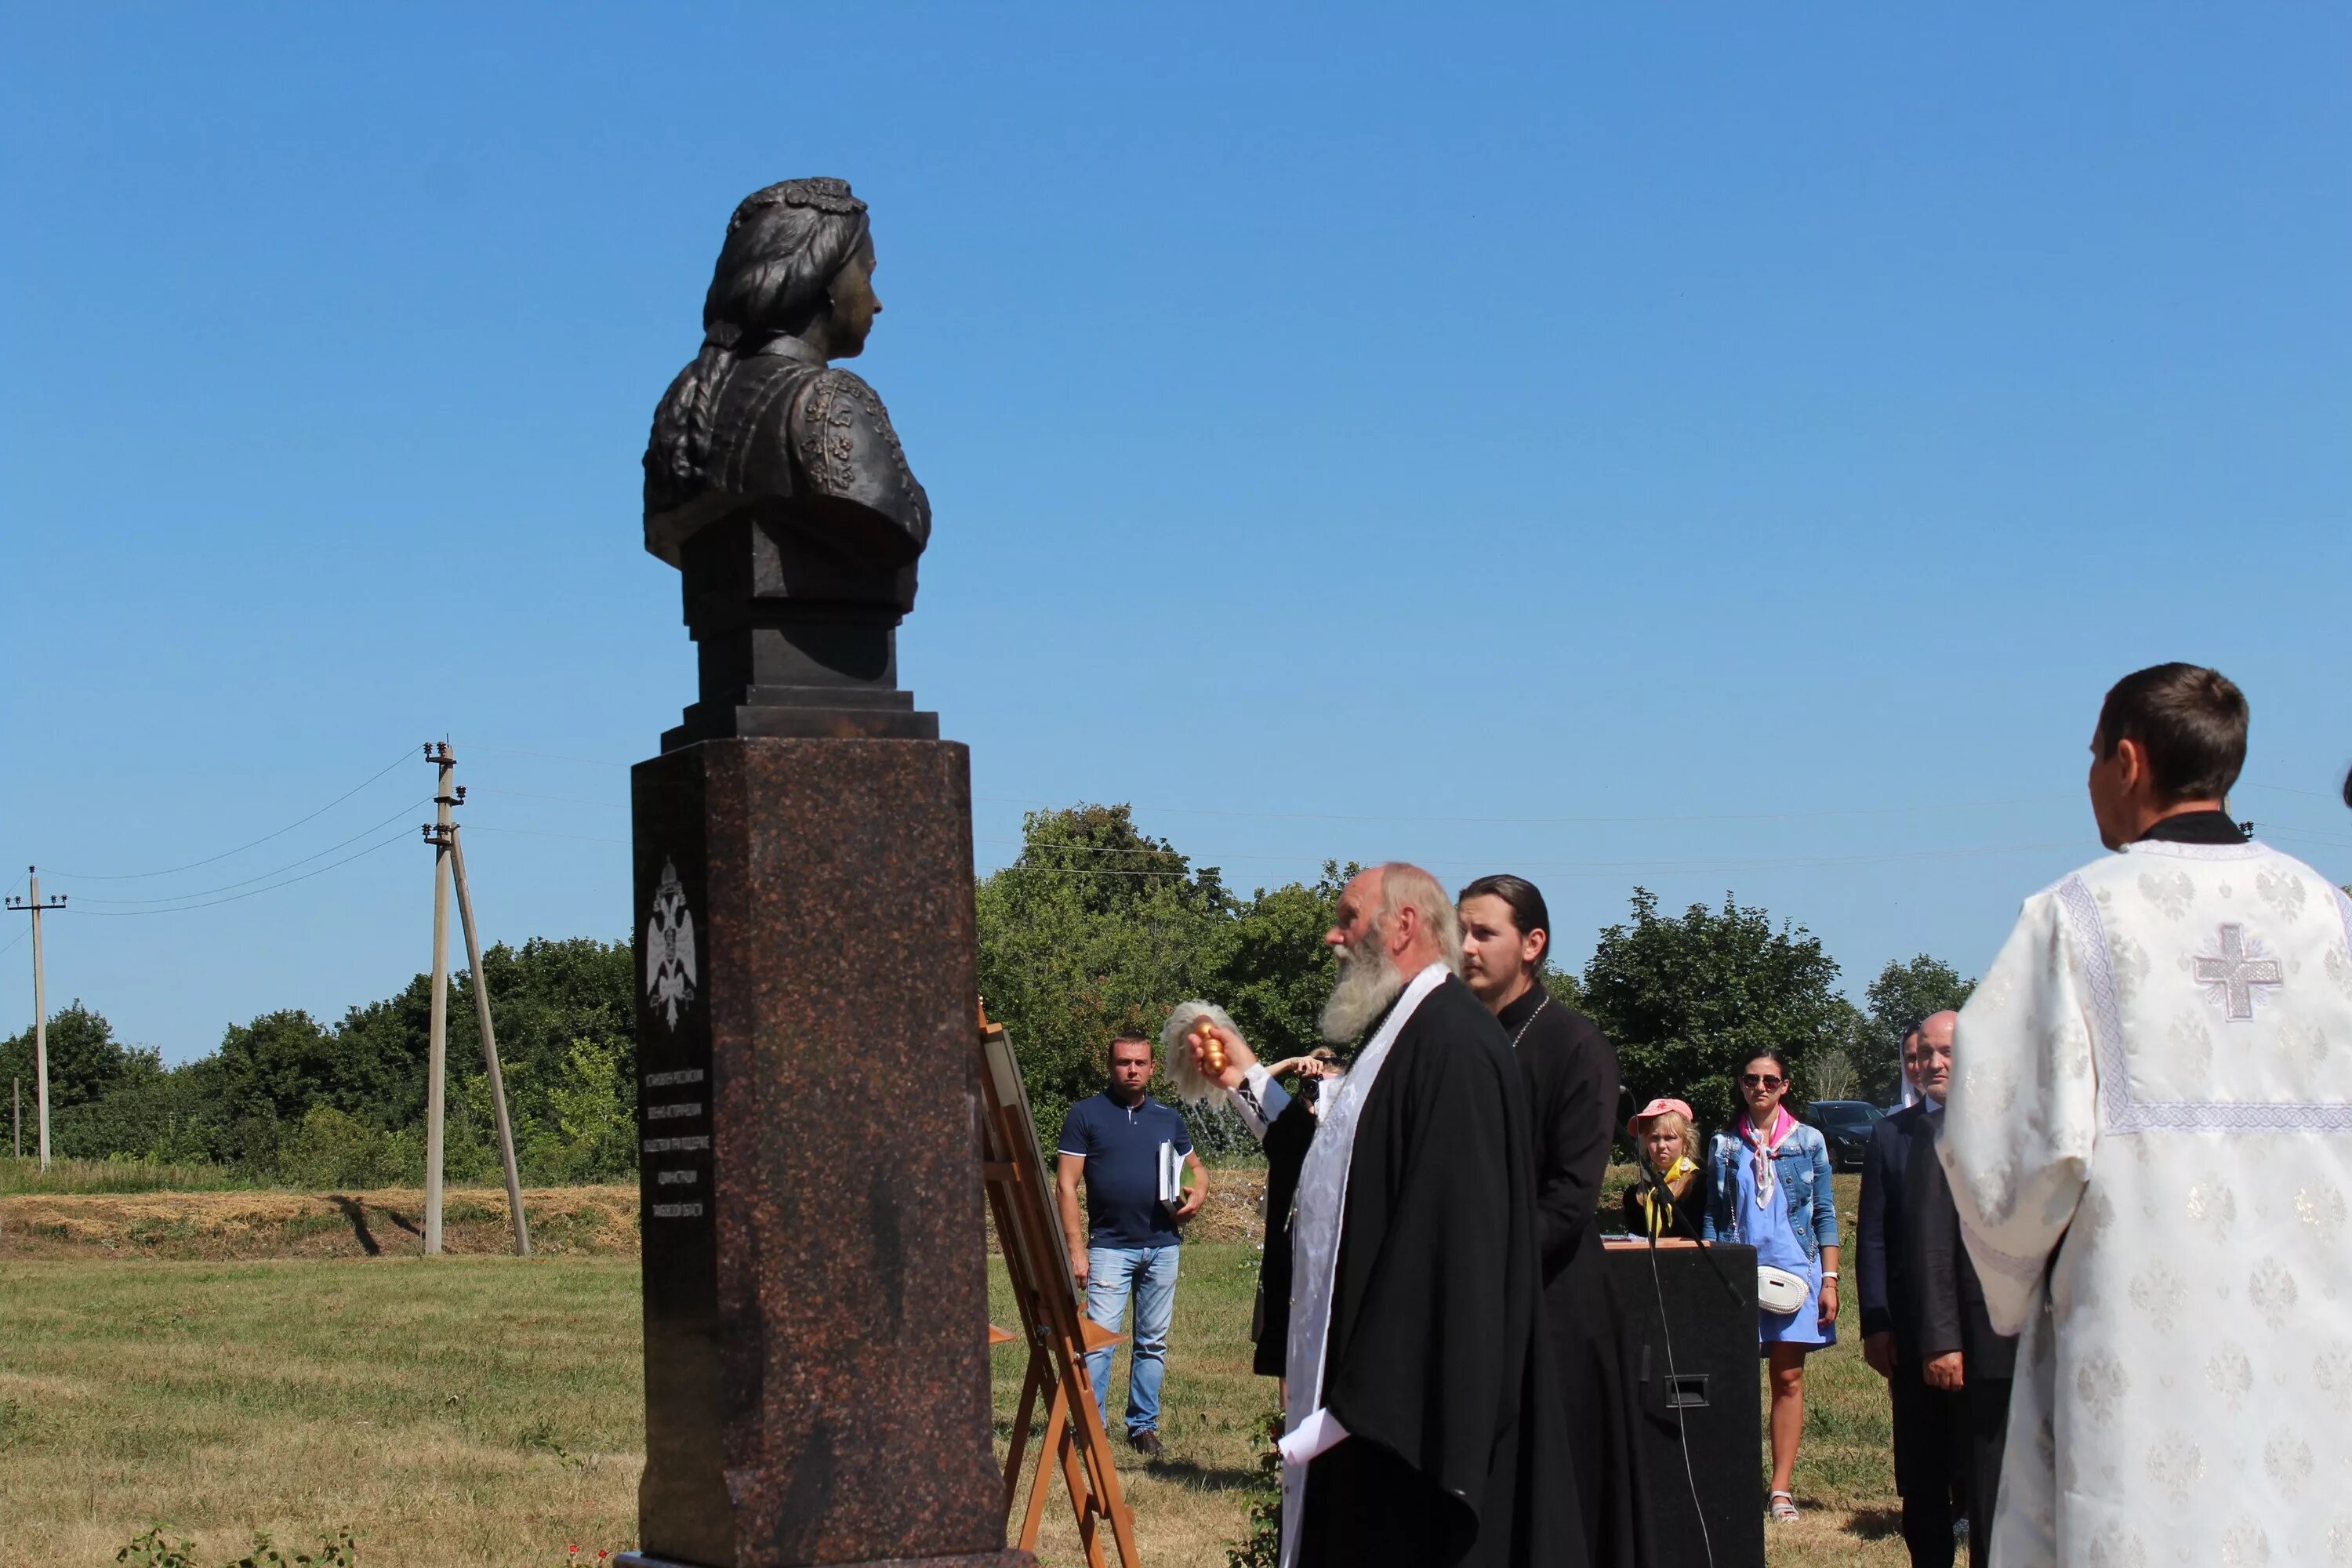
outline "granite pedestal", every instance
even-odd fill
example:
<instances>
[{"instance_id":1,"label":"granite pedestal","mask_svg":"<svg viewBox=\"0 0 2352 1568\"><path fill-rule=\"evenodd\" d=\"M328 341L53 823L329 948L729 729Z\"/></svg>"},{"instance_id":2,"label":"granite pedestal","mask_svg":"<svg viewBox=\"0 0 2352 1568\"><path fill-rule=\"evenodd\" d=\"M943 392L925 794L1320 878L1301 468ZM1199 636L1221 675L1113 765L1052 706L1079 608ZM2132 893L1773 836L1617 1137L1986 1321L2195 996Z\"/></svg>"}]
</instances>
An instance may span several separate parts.
<instances>
[{"instance_id":1,"label":"granite pedestal","mask_svg":"<svg viewBox=\"0 0 2352 1568\"><path fill-rule=\"evenodd\" d=\"M1033 1568L1028 1553L1004 1551L1001 1481L992 1455L978 1099L969 763L963 745L926 740L729 738L688 744L635 767L633 777L639 984L638 1032L647 1460L640 1492L640 1549L623 1563L765 1568L828 1564Z\"/></svg>"}]
</instances>

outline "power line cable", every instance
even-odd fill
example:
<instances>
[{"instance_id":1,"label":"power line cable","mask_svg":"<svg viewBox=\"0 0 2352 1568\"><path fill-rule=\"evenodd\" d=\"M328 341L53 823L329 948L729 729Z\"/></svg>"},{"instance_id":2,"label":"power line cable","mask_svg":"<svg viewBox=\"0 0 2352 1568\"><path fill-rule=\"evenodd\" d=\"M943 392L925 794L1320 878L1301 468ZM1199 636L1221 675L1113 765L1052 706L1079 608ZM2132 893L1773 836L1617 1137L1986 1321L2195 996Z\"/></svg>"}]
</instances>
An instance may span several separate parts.
<instances>
[{"instance_id":1,"label":"power line cable","mask_svg":"<svg viewBox=\"0 0 2352 1568\"><path fill-rule=\"evenodd\" d=\"M213 907L257 896L320 876L399 843L412 841L408 830L404 830L342 859L278 883L201 903L158 909L122 910L92 910L85 912L95 918L131 918L175 913Z\"/></svg>"},{"instance_id":2,"label":"power line cable","mask_svg":"<svg viewBox=\"0 0 2352 1568\"><path fill-rule=\"evenodd\" d=\"M2336 802L2340 801L2342 795L2336 792L2314 791L2264 784L2245 784L2238 786L2272 793L2291 795Z\"/></svg>"},{"instance_id":3,"label":"power line cable","mask_svg":"<svg viewBox=\"0 0 2352 1568\"><path fill-rule=\"evenodd\" d=\"M586 805L626 810L628 803L563 795L548 795L491 787L475 786L471 793L476 795L492 795L542 801Z\"/></svg>"},{"instance_id":4,"label":"power line cable","mask_svg":"<svg viewBox=\"0 0 2352 1568\"><path fill-rule=\"evenodd\" d=\"M635 763L604 759L499 747L467 742L466 750L476 752L565 762L601 766L631 767Z\"/></svg>"},{"instance_id":5,"label":"power line cable","mask_svg":"<svg viewBox=\"0 0 2352 1568\"><path fill-rule=\"evenodd\" d=\"M2352 848L2352 838L2338 837L2288 829L2258 829L2256 837L2263 839L2277 839L2291 843L2314 845L2336 848Z\"/></svg>"},{"instance_id":6,"label":"power line cable","mask_svg":"<svg viewBox=\"0 0 2352 1568\"><path fill-rule=\"evenodd\" d=\"M626 844L628 840L607 837L591 836L470 823L462 825L468 832L489 832L605 844Z\"/></svg>"},{"instance_id":7,"label":"power line cable","mask_svg":"<svg viewBox=\"0 0 2352 1568\"><path fill-rule=\"evenodd\" d=\"M403 806L394 814L341 841L293 861L239 881L211 889L151 899L129 900L109 899L87 895L79 896L82 904L149 906L178 903L245 888L314 861L372 835L424 806L433 804L432 795Z\"/></svg>"},{"instance_id":8,"label":"power line cable","mask_svg":"<svg viewBox=\"0 0 2352 1568\"><path fill-rule=\"evenodd\" d=\"M162 870L121 874L90 874L57 872L52 875L71 879L96 880L143 879L176 874L227 858L276 838L319 817L364 790L409 760L413 749L404 747L401 754L390 764L317 810L273 832L232 849L180 866Z\"/></svg>"}]
</instances>

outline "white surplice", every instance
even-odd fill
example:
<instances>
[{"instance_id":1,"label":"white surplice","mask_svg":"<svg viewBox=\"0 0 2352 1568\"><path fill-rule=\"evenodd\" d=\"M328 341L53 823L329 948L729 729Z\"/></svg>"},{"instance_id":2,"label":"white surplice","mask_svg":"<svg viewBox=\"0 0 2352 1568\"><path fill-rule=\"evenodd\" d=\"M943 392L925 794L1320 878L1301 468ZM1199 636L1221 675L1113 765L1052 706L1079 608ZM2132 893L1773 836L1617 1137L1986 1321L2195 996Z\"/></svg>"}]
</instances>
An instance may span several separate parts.
<instances>
[{"instance_id":1,"label":"white surplice","mask_svg":"<svg viewBox=\"0 0 2352 1568\"><path fill-rule=\"evenodd\" d=\"M1307 1470L1313 1458L1347 1437L1347 1432L1322 1404L1324 1365L1354 1141L1360 1114L1391 1046L1423 1000L1449 977L1447 966L1432 963L1408 983L1388 1015L1323 1103L1317 1131L1302 1166L1292 1220L1293 1286L1286 1352L1285 1436L1281 1441L1283 1497L1280 1568L1292 1568L1298 1559Z\"/></svg>"},{"instance_id":2,"label":"white surplice","mask_svg":"<svg viewBox=\"0 0 2352 1568\"><path fill-rule=\"evenodd\" d=\"M1991 1554L2001 1568L2252 1568L2352 1563L2352 901L2315 870L2265 846L2142 841L2034 896L1958 1021L1942 1158L1996 1329L2022 1333Z\"/></svg>"}]
</instances>

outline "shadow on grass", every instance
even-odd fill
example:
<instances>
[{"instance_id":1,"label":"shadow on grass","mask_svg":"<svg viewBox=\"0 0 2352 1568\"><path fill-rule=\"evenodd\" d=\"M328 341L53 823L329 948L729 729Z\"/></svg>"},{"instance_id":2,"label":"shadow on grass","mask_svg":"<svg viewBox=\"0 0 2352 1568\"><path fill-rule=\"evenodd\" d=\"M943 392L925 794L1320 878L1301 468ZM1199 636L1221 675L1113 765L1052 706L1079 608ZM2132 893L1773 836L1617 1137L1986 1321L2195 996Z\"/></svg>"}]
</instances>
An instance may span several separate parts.
<instances>
[{"instance_id":1,"label":"shadow on grass","mask_svg":"<svg viewBox=\"0 0 2352 1568\"><path fill-rule=\"evenodd\" d=\"M1898 1510L1888 1509L1860 1509L1853 1511L1843 1527L1844 1532L1864 1540L1875 1541L1890 1539L1900 1535L1901 1517Z\"/></svg>"},{"instance_id":2,"label":"shadow on grass","mask_svg":"<svg viewBox=\"0 0 2352 1568\"><path fill-rule=\"evenodd\" d=\"M1194 1461L1161 1458L1149 1462L1145 1470L1155 1479L1199 1491L1218 1492L1235 1490L1251 1485L1258 1479L1257 1473L1248 1469L1222 1467L1204 1467Z\"/></svg>"},{"instance_id":3,"label":"shadow on grass","mask_svg":"<svg viewBox=\"0 0 2352 1568\"><path fill-rule=\"evenodd\" d=\"M339 1209L351 1225L356 1240L365 1255L372 1258L381 1256L382 1247L373 1235L367 1222L366 1205L345 1194L331 1194L327 1200Z\"/></svg>"}]
</instances>

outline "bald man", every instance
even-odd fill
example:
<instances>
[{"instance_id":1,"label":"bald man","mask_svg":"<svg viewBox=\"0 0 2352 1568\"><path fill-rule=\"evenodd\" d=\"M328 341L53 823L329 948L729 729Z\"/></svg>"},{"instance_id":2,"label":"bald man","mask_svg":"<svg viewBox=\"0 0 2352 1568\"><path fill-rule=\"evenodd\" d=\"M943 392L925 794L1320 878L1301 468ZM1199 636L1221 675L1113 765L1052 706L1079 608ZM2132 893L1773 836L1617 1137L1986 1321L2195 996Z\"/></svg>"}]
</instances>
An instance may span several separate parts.
<instances>
[{"instance_id":1,"label":"bald man","mask_svg":"<svg viewBox=\"0 0 2352 1568\"><path fill-rule=\"evenodd\" d=\"M1993 1330L1980 1280L1962 1238L1958 1209L1945 1171L1934 1152L1951 1082L1957 1012L1935 1015L1923 1024L1920 1052L1926 1142L1914 1163L1906 1195L1906 1240L1916 1320L1912 1341L1916 1349L1918 1374L1931 1391L1956 1401L1961 1415L1973 1568L1983 1568L1992 1561L1996 1513L2018 1342Z\"/></svg>"},{"instance_id":2,"label":"bald man","mask_svg":"<svg viewBox=\"0 0 2352 1568\"><path fill-rule=\"evenodd\" d=\"M1966 1504L1964 1416L1959 1397L1926 1381L1917 1337L1920 1318L1916 1248L1910 1245L1913 1210L1906 1199L1921 1169L1935 1163L1929 1112L1935 1103L1925 1078L1937 1050L1947 1068L1956 1014L1945 1010L1913 1026L1904 1036L1902 1065L1906 1084L1916 1099L1875 1125L1864 1160L1857 1221L1857 1279L1865 1361L1888 1382L1896 1489L1900 1497L1902 1531L1912 1568L1949 1568L1955 1558L1954 1523Z\"/></svg>"},{"instance_id":3,"label":"bald man","mask_svg":"<svg viewBox=\"0 0 2352 1568\"><path fill-rule=\"evenodd\" d=\"M1338 1047L1359 1043L1348 1071L1327 1091L1299 1177L1294 1219L1284 1465L1283 1568L1586 1567L1544 1339L1531 1134L1517 1065L1500 1025L1459 977L1463 942L1454 901L1426 870L1395 862L1360 873L1342 891L1327 941L1339 972L1321 1030ZM1223 1030L1229 1078L1255 1065L1241 1039Z\"/></svg>"}]
</instances>

